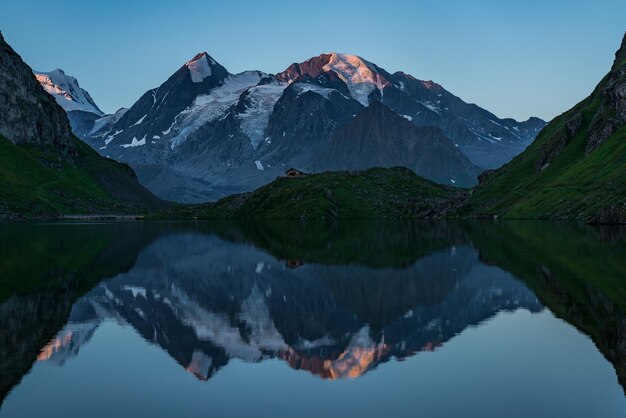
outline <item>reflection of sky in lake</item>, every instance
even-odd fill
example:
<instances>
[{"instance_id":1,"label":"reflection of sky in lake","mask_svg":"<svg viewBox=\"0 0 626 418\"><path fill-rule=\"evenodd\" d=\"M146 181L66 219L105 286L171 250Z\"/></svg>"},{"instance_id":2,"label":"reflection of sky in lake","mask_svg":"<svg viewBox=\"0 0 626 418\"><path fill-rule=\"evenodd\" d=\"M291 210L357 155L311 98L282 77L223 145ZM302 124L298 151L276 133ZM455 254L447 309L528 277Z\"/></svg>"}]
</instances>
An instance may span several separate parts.
<instances>
[{"instance_id":1,"label":"reflection of sky in lake","mask_svg":"<svg viewBox=\"0 0 626 418\"><path fill-rule=\"evenodd\" d=\"M581 417L614 417L624 410L623 396L611 366L597 351L590 340L545 310L537 315L519 309L513 313L502 313L486 323L467 330L434 352L425 352L401 362L390 362L374 372L357 379L331 382L291 369L281 360L272 360L253 364L235 361L208 382L200 382L169 358L167 354L152 344L148 344L130 327L109 320L99 328L91 341L78 356L61 367L40 362L7 400L0 416L40 417L71 416L110 417L142 416L165 417L175 416L196 417L211 415L224 417L259 416L275 417L280 416L418 416L533 417L554 416Z\"/></svg>"}]
</instances>

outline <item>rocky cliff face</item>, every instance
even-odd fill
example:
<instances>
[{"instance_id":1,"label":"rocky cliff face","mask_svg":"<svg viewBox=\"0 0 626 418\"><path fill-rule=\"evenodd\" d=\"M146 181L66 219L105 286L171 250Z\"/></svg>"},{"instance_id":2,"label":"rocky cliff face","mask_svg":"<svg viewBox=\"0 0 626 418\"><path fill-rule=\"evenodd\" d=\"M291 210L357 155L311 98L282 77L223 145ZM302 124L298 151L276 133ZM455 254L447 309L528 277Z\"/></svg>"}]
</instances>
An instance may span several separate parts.
<instances>
[{"instance_id":1,"label":"rocky cliff face","mask_svg":"<svg viewBox=\"0 0 626 418\"><path fill-rule=\"evenodd\" d=\"M620 48L616 53L616 57L611 71L599 87L599 91L593 93L600 95L600 105L590 124L586 152L590 153L618 130L626 124L626 36L625 34Z\"/></svg>"},{"instance_id":2,"label":"rocky cliff face","mask_svg":"<svg viewBox=\"0 0 626 418\"><path fill-rule=\"evenodd\" d=\"M403 72L390 73L374 64L354 55L331 53L318 56L298 64L293 64L277 77L285 82L315 85L319 88L336 90L343 95L353 98L365 107L376 101L381 101L399 115L403 116L417 126L438 126L474 164L484 168L497 168L525 149L546 122L536 118L531 118L523 123L510 119L501 119L476 105L467 103L452 94L436 82L420 80Z\"/></svg>"},{"instance_id":3,"label":"rocky cliff face","mask_svg":"<svg viewBox=\"0 0 626 418\"><path fill-rule=\"evenodd\" d=\"M334 131L328 145L315 161L317 170L358 170L370 167L390 167L403 166L411 169L421 176L443 184L457 184L463 186L471 186L476 184L479 171L451 142L441 129L433 126L425 127L417 127L406 119L398 115L380 102L374 102L351 120Z\"/></svg>"},{"instance_id":4,"label":"rocky cliff face","mask_svg":"<svg viewBox=\"0 0 626 418\"><path fill-rule=\"evenodd\" d=\"M595 89L591 96L586 99L573 109L560 116L564 120L563 125L550 140L543 145L535 166L539 170L543 169L564 151L567 145L579 134L583 134L585 138L585 153L588 155L626 124L626 34L620 48L616 53L614 63L610 71Z\"/></svg>"},{"instance_id":5,"label":"rocky cliff face","mask_svg":"<svg viewBox=\"0 0 626 418\"><path fill-rule=\"evenodd\" d=\"M29 67L24 63L20 57L5 41L0 33L0 134L15 144L24 143L43 145L51 145L65 155L71 155L76 153L76 149L70 140L72 134L66 114L44 90L37 81Z\"/></svg>"},{"instance_id":6,"label":"rocky cliff face","mask_svg":"<svg viewBox=\"0 0 626 418\"><path fill-rule=\"evenodd\" d=\"M0 218L31 217L36 218L57 216L61 213L100 213L141 212L161 207L165 204L137 183L135 174L130 167L104 158L74 137L66 113L51 95L47 93L37 80L32 70L4 40L0 35L0 176L2 183L0 190Z\"/></svg>"}]
</instances>

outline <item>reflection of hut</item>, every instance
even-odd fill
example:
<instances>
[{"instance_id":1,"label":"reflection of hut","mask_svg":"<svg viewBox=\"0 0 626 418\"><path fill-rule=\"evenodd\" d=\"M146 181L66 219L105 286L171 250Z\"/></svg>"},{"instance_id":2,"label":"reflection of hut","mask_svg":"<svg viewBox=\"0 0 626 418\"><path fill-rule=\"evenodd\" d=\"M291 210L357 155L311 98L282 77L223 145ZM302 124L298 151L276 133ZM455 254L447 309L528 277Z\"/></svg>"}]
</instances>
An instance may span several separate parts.
<instances>
[{"instance_id":1,"label":"reflection of hut","mask_svg":"<svg viewBox=\"0 0 626 418\"><path fill-rule=\"evenodd\" d=\"M290 178L297 178L306 176L308 174L294 168L289 168L285 173L285 177Z\"/></svg>"},{"instance_id":2,"label":"reflection of hut","mask_svg":"<svg viewBox=\"0 0 626 418\"><path fill-rule=\"evenodd\" d=\"M303 265L303 263L301 260L291 259L289 260L287 260L286 264L288 268L294 269L299 267Z\"/></svg>"}]
</instances>

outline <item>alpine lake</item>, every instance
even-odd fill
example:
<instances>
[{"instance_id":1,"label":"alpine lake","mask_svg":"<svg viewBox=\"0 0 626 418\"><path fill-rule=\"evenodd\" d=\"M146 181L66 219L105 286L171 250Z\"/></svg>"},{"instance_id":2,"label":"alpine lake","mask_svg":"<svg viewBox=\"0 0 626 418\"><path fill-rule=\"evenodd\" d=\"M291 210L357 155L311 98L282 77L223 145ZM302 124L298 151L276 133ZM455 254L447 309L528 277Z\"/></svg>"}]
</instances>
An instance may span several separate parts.
<instances>
[{"instance_id":1,"label":"alpine lake","mask_svg":"<svg viewBox=\"0 0 626 418\"><path fill-rule=\"evenodd\" d=\"M335 417L525 417L612 418L626 416L626 227L592 226L574 223L523 221L327 221L187 222L134 221L126 222L0 224L0 418L11 417Z\"/></svg>"}]
</instances>

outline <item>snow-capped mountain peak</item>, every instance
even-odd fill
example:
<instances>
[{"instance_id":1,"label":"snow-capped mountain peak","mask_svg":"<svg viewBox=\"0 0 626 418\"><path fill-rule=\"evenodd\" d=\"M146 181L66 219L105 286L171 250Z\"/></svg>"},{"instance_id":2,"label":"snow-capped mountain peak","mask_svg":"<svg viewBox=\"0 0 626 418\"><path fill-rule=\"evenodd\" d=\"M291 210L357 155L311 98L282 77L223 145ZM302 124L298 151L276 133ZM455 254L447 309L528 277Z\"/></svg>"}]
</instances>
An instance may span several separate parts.
<instances>
[{"instance_id":1,"label":"snow-capped mountain peak","mask_svg":"<svg viewBox=\"0 0 626 418\"><path fill-rule=\"evenodd\" d=\"M35 76L39 82L48 93L54 97L57 102L66 112L75 111L81 111L93 113L99 116L104 116L104 113L100 110L91 97L88 92L81 88L76 78L68 75L61 69L56 69L49 72L35 72Z\"/></svg>"},{"instance_id":2,"label":"snow-capped mountain peak","mask_svg":"<svg viewBox=\"0 0 626 418\"><path fill-rule=\"evenodd\" d=\"M202 82L206 78L212 75L211 65L217 65L216 61L211 58L206 52L201 52L185 64L189 71L193 82L198 83Z\"/></svg>"},{"instance_id":3,"label":"snow-capped mountain peak","mask_svg":"<svg viewBox=\"0 0 626 418\"><path fill-rule=\"evenodd\" d=\"M193 203L220 198L229 194L249 191L266 183L292 166L312 172L328 170L364 169L376 166L405 166L431 180L464 187L475 184L476 167L494 168L509 160L530 142L542 125L542 121L526 123L500 119L486 110L463 101L432 81L424 81L402 72L389 73L383 68L356 55L337 53L325 53L294 64L276 75L255 71L233 74L203 51L184 63L161 85L145 92L131 108L111 116L87 121L76 120L84 112L67 112L74 131L105 156L131 164L147 187L165 199Z\"/></svg>"},{"instance_id":4,"label":"snow-capped mountain peak","mask_svg":"<svg viewBox=\"0 0 626 418\"><path fill-rule=\"evenodd\" d=\"M351 96L365 106L369 106L369 96L374 89L378 89L382 93L384 87L388 82L376 70L374 66L360 57L354 55L335 53L331 53L329 61L323 68L326 71L332 71L345 82L351 94Z\"/></svg>"},{"instance_id":5,"label":"snow-capped mountain peak","mask_svg":"<svg viewBox=\"0 0 626 418\"><path fill-rule=\"evenodd\" d=\"M369 105L369 96L375 90L379 91L382 98L383 89L390 82L378 70L376 66L360 57L353 55L333 52L317 56L300 63L295 63L282 73L277 76L280 80L290 83L314 79L321 81L324 75L333 80L339 81L346 85L351 97L365 106ZM329 87L329 85L322 82L323 87Z\"/></svg>"}]
</instances>

